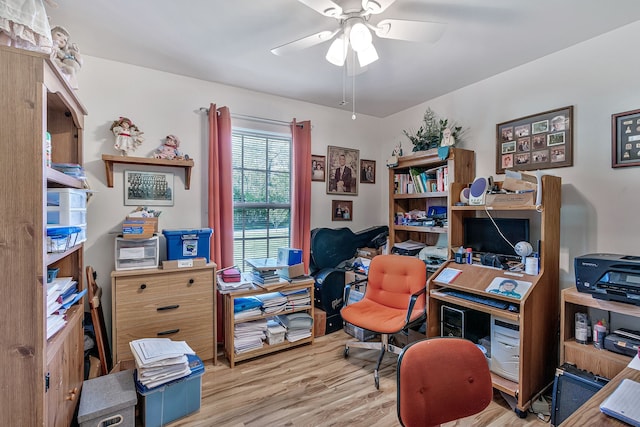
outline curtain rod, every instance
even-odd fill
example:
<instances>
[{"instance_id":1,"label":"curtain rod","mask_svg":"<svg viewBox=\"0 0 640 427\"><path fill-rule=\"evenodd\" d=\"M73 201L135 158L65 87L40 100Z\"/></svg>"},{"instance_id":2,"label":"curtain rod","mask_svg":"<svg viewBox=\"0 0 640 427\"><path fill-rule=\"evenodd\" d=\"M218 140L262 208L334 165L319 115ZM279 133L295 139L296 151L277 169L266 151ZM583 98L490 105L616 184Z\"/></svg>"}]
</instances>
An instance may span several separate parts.
<instances>
[{"instance_id":1,"label":"curtain rod","mask_svg":"<svg viewBox=\"0 0 640 427\"><path fill-rule=\"evenodd\" d=\"M231 113L231 117L234 118L241 119L258 122L278 125L289 126L291 125L291 122L287 122L273 119L265 118L254 116ZM200 111L208 112L210 110L205 107L200 107ZM298 124L299 127L303 125Z\"/></svg>"}]
</instances>

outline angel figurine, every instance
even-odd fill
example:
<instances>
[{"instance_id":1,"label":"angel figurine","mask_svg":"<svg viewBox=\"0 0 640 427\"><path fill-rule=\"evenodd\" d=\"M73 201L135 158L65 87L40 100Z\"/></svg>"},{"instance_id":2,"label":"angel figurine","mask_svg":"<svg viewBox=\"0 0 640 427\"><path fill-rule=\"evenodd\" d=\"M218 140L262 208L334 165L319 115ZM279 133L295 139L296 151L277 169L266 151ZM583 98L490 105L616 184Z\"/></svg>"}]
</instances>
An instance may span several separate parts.
<instances>
[{"instance_id":1,"label":"angel figurine","mask_svg":"<svg viewBox=\"0 0 640 427\"><path fill-rule=\"evenodd\" d=\"M134 151L137 147L141 145L144 139L141 135L143 134L131 120L125 117L120 117L119 119L113 122L110 129L114 134L116 138L114 146L115 149L121 151L122 156L127 156L130 151Z\"/></svg>"}]
</instances>

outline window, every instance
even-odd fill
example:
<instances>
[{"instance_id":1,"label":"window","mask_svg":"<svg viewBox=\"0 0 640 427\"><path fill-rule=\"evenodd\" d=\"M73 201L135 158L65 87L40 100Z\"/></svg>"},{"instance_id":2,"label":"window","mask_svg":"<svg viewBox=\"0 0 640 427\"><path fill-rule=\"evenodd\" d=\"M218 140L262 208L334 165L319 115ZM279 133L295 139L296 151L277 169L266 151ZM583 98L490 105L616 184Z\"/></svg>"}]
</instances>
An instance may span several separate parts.
<instances>
[{"instance_id":1,"label":"window","mask_svg":"<svg viewBox=\"0 0 640 427\"><path fill-rule=\"evenodd\" d=\"M287 135L234 128L232 132L234 224L234 263L243 270L250 269L244 263L245 258L254 258L277 257L278 248L290 246L291 189L291 137Z\"/></svg>"}]
</instances>

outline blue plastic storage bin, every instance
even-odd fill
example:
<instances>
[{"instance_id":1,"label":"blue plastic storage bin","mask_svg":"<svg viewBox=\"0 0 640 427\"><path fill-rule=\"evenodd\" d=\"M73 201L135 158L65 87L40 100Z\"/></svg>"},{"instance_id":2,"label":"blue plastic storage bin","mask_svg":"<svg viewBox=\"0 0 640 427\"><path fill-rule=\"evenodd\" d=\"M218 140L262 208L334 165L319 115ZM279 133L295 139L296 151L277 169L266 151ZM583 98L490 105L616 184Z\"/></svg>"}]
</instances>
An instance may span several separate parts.
<instances>
[{"instance_id":1,"label":"blue plastic storage bin","mask_svg":"<svg viewBox=\"0 0 640 427\"><path fill-rule=\"evenodd\" d=\"M194 258L206 258L206 263L210 262L210 240L213 229L207 228L202 229L184 230L162 230L167 242L166 246L167 250L167 260L174 260Z\"/></svg>"},{"instance_id":2,"label":"blue plastic storage bin","mask_svg":"<svg viewBox=\"0 0 640 427\"><path fill-rule=\"evenodd\" d=\"M201 405L201 378L204 372L204 364L198 356L192 355L187 355L192 374L163 385L150 389L141 384L137 379L137 370L136 374L136 390L141 396L141 412L145 427L160 427L199 410Z\"/></svg>"}]
</instances>

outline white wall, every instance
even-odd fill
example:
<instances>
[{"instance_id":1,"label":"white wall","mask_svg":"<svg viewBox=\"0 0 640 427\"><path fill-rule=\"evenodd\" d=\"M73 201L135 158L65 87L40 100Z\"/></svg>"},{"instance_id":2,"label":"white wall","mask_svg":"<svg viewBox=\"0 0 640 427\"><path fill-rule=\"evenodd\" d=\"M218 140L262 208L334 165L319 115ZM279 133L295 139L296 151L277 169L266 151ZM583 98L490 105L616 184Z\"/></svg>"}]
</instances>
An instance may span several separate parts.
<instances>
[{"instance_id":1,"label":"white wall","mask_svg":"<svg viewBox=\"0 0 640 427\"><path fill-rule=\"evenodd\" d=\"M387 222L388 175L383 164L396 143L401 140L406 154L412 148L401 130L418 128L427 107L469 129L464 147L476 151L476 172L480 176L495 175L495 124L569 105L574 105L574 167L547 170L563 179L561 222L561 287L574 286L573 257L592 252L608 252L640 255L634 246L636 225L631 216L640 203L632 192L640 173L640 167L611 169L611 114L639 108L637 71L640 67L640 57L629 53L632 42L640 37L640 22L620 29L451 93L384 119L377 119L361 115L354 122L347 112L86 56L80 76L80 96L89 112L86 122L84 155L90 183L97 192L88 207L89 229L85 262L95 267L106 293L104 301L108 314L110 303L109 275L113 267L113 233L131 208L123 205L122 166L116 166L113 188L106 188L102 153L114 154L109 124L120 115L130 116L141 128L148 139L135 155L145 156L151 153L167 134L173 133L181 138L183 151L195 159L191 189L184 191L181 171L176 169L175 207L162 209L160 228L186 228L206 226L206 117L197 110L213 102L230 107L232 113L251 115L285 121L295 118L312 122L312 154L325 155L327 144L359 149L361 158L378 160L376 185L359 185L359 195L354 198L354 222L330 222L330 199L322 183L312 182L312 227L351 227L354 231Z\"/></svg>"},{"instance_id":2,"label":"white wall","mask_svg":"<svg viewBox=\"0 0 640 427\"><path fill-rule=\"evenodd\" d=\"M389 153L393 147L394 129L417 129L427 107L431 107L438 115L454 120L469 130L466 142L462 147L476 151L476 172L478 176L494 175L496 179L503 179L503 175L495 176L496 124L537 113L574 105L574 152L573 167L550 169L545 172L562 177L562 199L560 247L561 288L574 286L573 257L589 253L600 252L640 255L640 250L635 247L637 226L634 211L640 208L640 199L633 190L640 177L640 167L611 169L611 115L640 108L638 71L640 67L640 56L628 54L631 41L640 38L640 21L620 29L464 88L397 114L385 120L382 137Z\"/></svg>"},{"instance_id":3,"label":"white wall","mask_svg":"<svg viewBox=\"0 0 640 427\"><path fill-rule=\"evenodd\" d=\"M175 205L171 207L156 207L163 212L159 220L159 229L179 229L207 227L207 197L206 170L208 125L206 114L198 110L213 102L220 106L228 106L233 114L249 115L289 122L295 117L298 121L312 120L312 154L327 156L327 145L359 149L361 158L376 160L380 158L380 147L374 138L382 124L378 119L359 114L354 122L349 112L319 106L207 82L93 57L85 57L85 63L79 75L79 96L89 112L85 122L84 145L84 162L90 186L96 191L88 206L88 239L86 243L85 265L92 265L98 274L98 282L106 292L103 299L107 321L110 321L110 274L114 267L114 239L123 219L135 207L124 206L123 170L159 170L152 167L115 165L113 189L107 187L102 154L117 154L113 147L114 138L109 129L111 122L121 116L130 117L145 134L146 140L132 155L147 158L162 142L167 134L175 134L181 139L181 150L195 160L190 190L184 190L184 174L181 168L161 170L175 173ZM387 183L384 167L379 164L376 184L359 185L358 196L327 196L325 183L312 182L312 227L348 227L356 231L375 225L386 224L387 203L380 188ZM353 222L331 222L331 199L353 200ZM161 258L166 256L164 243L161 237ZM283 125L280 131L284 132L289 129Z\"/></svg>"}]
</instances>

